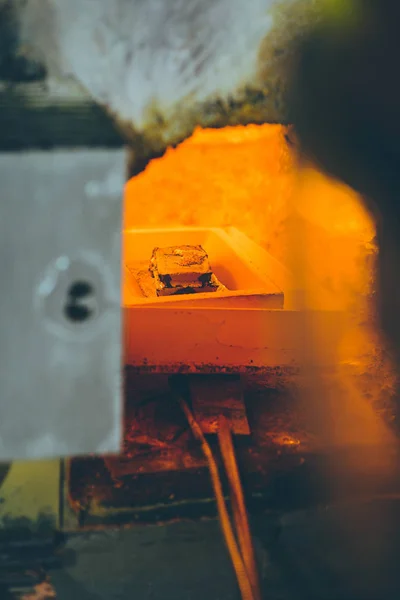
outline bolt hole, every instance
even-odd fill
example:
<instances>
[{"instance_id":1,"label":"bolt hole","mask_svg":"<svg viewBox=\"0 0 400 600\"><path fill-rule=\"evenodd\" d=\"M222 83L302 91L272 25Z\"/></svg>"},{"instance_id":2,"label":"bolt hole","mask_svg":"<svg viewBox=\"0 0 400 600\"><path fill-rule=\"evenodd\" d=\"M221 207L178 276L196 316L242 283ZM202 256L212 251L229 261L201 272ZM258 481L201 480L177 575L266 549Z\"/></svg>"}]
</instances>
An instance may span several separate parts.
<instances>
[{"instance_id":1,"label":"bolt hole","mask_svg":"<svg viewBox=\"0 0 400 600\"><path fill-rule=\"evenodd\" d=\"M66 302L64 309L64 314L67 319L75 323L81 323L86 321L92 317L94 313L93 300L95 289L89 282L81 281L76 281L71 284L68 290Z\"/></svg>"}]
</instances>

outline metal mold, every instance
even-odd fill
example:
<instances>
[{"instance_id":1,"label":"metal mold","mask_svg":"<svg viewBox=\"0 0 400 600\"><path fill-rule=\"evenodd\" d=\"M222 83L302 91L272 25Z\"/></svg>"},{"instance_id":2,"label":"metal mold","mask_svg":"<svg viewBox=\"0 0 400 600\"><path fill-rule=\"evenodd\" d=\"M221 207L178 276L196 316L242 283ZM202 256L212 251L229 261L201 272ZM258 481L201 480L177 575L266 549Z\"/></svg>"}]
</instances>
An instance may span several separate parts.
<instances>
[{"instance_id":1,"label":"metal mold","mask_svg":"<svg viewBox=\"0 0 400 600\"><path fill-rule=\"evenodd\" d=\"M130 307L142 305L152 305L157 306L177 304L181 307L238 308L242 307L283 308L284 302L284 293L270 278L267 267L260 261L251 261L251 247L250 242L247 248L239 247L235 244L234 230L225 230L217 228L188 228L127 230L124 234L124 260L125 266L124 305ZM212 269L221 283L227 287L227 291L219 291L211 293L201 293L190 296L185 295L169 297L144 298L132 272L136 266L144 268L148 266L154 247L168 247L182 244L201 245L208 253Z\"/></svg>"},{"instance_id":2,"label":"metal mold","mask_svg":"<svg viewBox=\"0 0 400 600\"><path fill-rule=\"evenodd\" d=\"M304 352L304 328L311 325L324 340L325 351L317 358L320 367L335 363L334 353L341 334L341 315L326 305L325 310L317 309L310 315L295 309L295 296L290 275L281 264L236 229L176 228L177 229L128 230L124 232L124 335L125 363L147 372L245 372L249 370L293 366L299 363ZM144 298L127 265L148 261L154 247L181 244L201 244L208 253L212 267L222 283L230 289L226 292L151 298Z\"/></svg>"}]
</instances>

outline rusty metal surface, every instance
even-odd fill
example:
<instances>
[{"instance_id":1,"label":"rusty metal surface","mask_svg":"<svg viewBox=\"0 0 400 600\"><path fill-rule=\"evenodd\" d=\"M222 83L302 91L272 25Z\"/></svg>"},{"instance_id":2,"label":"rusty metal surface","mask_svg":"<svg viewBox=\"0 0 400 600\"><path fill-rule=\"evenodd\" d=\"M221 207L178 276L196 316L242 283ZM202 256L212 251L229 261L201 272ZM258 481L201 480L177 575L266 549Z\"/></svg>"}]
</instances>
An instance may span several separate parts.
<instances>
[{"instance_id":1,"label":"rusty metal surface","mask_svg":"<svg viewBox=\"0 0 400 600\"><path fill-rule=\"evenodd\" d=\"M179 410L168 390L167 376L161 375L137 376L132 373L126 383L128 401L127 426L124 454L118 457L72 460L69 464L69 474L64 494L65 524L68 529L104 524L161 522L181 518L196 518L216 515L208 470L200 449L191 436L183 419L179 420ZM331 445L318 425L310 420L299 396L298 382L291 378L280 384L259 376L247 378L244 395L251 434L250 438L238 436L235 441L242 476L250 511L256 513L267 509L291 510L343 498L373 494L399 494L400 450L395 444L384 449L367 443ZM392 427L397 417L396 407L389 402L383 385L368 402L372 403L378 420L382 418ZM139 414L132 409L145 400L152 405L151 414L159 417L155 419L138 418L132 431L132 417ZM333 399L328 408L333 427L341 428L342 415ZM372 387L368 376L360 383L366 397ZM360 426L360 416L355 409L352 419L352 428ZM163 445L153 443L160 422L164 425L157 438L163 438ZM385 477L388 464L394 469L391 477ZM376 464L383 475L376 477ZM218 453L214 440L210 438L214 450ZM340 482L336 488L332 481Z\"/></svg>"},{"instance_id":2,"label":"rusty metal surface","mask_svg":"<svg viewBox=\"0 0 400 600\"><path fill-rule=\"evenodd\" d=\"M215 434L219 431L221 417L228 420L230 430L233 434L240 435L249 435L250 431L243 394L243 385L240 377L223 375L219 376L199 376L189 378L189 389L193 412L194 417L205 434Z\"/></svg>"}]
</instances>

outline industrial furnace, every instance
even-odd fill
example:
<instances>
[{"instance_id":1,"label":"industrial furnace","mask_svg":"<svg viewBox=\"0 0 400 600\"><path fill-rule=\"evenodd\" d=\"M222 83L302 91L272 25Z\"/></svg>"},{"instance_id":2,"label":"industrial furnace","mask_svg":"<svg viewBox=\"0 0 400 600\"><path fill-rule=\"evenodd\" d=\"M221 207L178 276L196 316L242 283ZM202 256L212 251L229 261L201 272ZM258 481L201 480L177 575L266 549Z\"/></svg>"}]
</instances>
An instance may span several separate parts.
<instances>
[{"instance_id":1,"label":"industrial furnace","mask_svg":"<svg viewBox=\"0 0 400 600\"><path fill-rule=\"evenodd\" d=\"M207 462L176 397L187 400L215 455L221 463L216 434L222 417L233 431L247 507L252 514L287 511L356 496L360 488L365 496L383 493L388 489L387 475L396 461L396 451L375 452L392 441L396 414L393 402L394 376L377 331L372 305L374 291L375 229L356 194L309 167L299 168L292 152L286 126L264 123L278 120L271 111L270 96L264 89L261 98L245 85L240 102L219 106L203 103L196 118L179 121L177 112L166 124L154 106L146 133L132 138L130 152L118 132L90 101L76 90L51 144L44 128L32 126L30 140L5 133L0 169L7 195L7 219L2 219L2 240L14 248L15 231L23 231L17 254L8 256L5 279L13 294L5 294L4 314L14 315L5 340L2 379L9 403L1 406L1 458L10 459L0 473L0 540L6 559L0 575L9 586L30 582L25 567L50 569L66 560L63 551L64 535L111 527L121 527L214 517L217 513ZM21 111L31 125L42 113L29 94L40 94L37 89L21 90ZM333 466L341 485L333 490L324 474ZM60 88L49 83L47 102L58 103ZM16 558L19 547L29 548L23 567ZM15 377L16 363L32 377ZM3 99L9 110L13 102L7 87ZM32 396L39 407L31 413Z\"/></svg>"}]
</instances>

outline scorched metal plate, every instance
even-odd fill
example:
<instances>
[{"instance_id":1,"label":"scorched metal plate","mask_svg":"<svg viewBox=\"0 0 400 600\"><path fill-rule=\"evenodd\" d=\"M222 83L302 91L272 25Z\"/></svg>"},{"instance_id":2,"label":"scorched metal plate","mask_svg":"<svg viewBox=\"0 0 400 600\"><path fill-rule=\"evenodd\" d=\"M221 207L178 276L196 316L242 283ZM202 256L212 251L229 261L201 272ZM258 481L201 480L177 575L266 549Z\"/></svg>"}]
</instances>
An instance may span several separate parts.
<instances>
[{"instance_id":1,"label":"scorched metal plate","mask_svg":"<svg viewBox=\"0 0 400 600\"><path fill-rule=\"evenodd\" d=\"M1 197L0 202L0 245L1 267L0 318L0 461L114 452L119 450L121 433L121 316L120 306L122 194L126 171L126 152L122 149L112 150L83 150L0 154Z\"/></svg>"}]
</instances>

